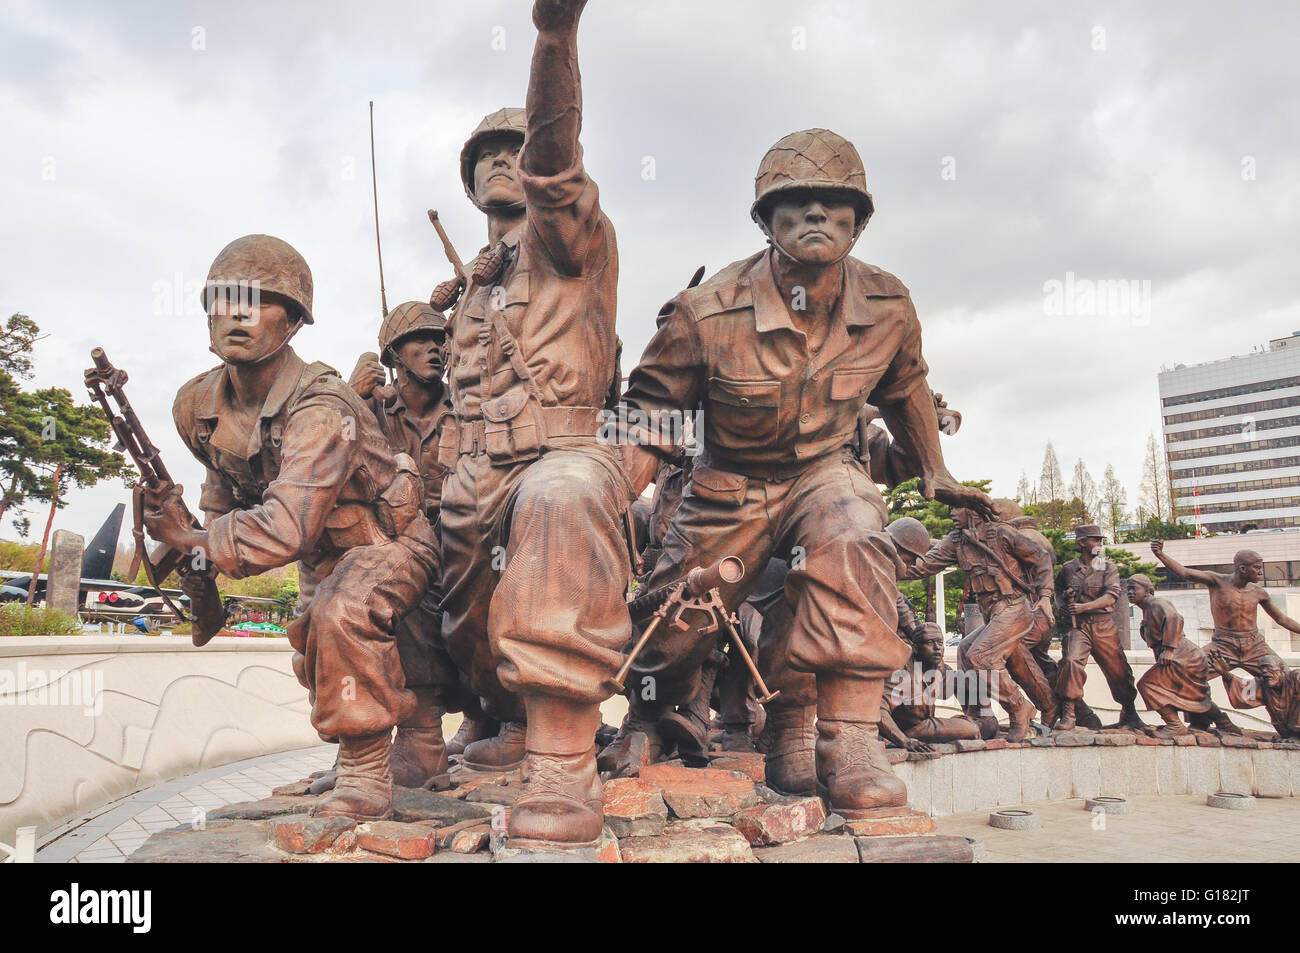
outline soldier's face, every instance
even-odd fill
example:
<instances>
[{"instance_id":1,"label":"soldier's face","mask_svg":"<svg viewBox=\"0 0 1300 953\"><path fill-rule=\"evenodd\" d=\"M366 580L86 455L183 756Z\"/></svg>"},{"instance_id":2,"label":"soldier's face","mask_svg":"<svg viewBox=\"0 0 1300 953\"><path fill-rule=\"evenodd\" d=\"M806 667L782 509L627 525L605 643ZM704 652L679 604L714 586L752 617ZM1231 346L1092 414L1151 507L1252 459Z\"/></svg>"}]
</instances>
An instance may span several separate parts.
<instances>
[{"instance_id":1,"label":"soldier's face","mask_svg":"<svg viewBox=\"0 0 1300 953\"><path fill-rule=\"evenodd\" d=\"M479 148L474 167L474 179L475 195L480 204L486 206L499 206L522 202L524 197L517 175L517 161L521 146L520 140L515 136L487 138Z\"/></svg>"},{"instance_id":2,"label":"soldier's face","mask_svg":"<svg viewBox=\"0 0 1300 953\"><path fill-rule=\"evenodd\" d=\"M1093 558L1101 554L1102 548L1102 539L1098 537L1087 537L1078 543L1078 548L1081 554L1087 558Z\"/></svg>"},{"instance_id":3,"label":"soldier's face","mask_svg":"<svg viewBox=\"0 0 1300 953\"><path fill-rule=\"evenodd\" d=\"M410 335L398 343L395 348L397 358L400 364L422 379L430 381L441 377L444 365L443 348L445 337L442 333L429 330Z\"/></svg>"},{"instance_id":4,"label":"soldier's face","mask_svg":"<svg viewBox=\"0 0 1300 953\"><path fill-rule=\"evenodd\" d=\"M925 665L936 666L943 660L944 645L942 636L938 633L927 633L918 643L918 657Z\"/></svg>"},{"instance_id":5,"label":"soldier's face","mask_svg":"<svg viewBox=\"0 0 1300 953\"><path fill-rule=\"evenodd\" d=\"M289 332L292 322L285 306L266 295L241 294L232 289L230 294L218 289L209 307L209 328L212 347L226 363L254 363L264 358L282 343Z\"/></svg>"},{"instance_id":6,"label":"soldier's face","mask_svg":"<svg viewBox=\"0 0 1300 953\"><path fill-rule=\"evenodd\" d=\"M770 211L769 228L776 243L795 260L808 265L828 264L838 260L851 248L855 238L856 210L853 203L833 192L813 192L795 191L775 199Z\"/></svg>"},{"instance_id":7,"label":"soldier's face","mask_svg":"<svg viewBox=\"0 0 1300 953\"><path fill-rule=\"evenodd\" d=\"M973 524L973 512L963 507L953 507L950 512L956 526L960 529L970 528Z\"/></svg>"}]
</instances>

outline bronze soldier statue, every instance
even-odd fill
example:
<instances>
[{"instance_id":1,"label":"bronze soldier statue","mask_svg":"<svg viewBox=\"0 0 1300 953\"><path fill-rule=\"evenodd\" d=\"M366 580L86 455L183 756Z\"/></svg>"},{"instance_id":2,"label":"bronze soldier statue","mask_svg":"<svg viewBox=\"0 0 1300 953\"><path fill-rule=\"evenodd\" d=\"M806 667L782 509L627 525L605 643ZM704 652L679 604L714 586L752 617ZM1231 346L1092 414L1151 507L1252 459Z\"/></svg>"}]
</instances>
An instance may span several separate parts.
<instances>
[{"instance_id":1,"label":"bronze soldier statue","mask_svg":"<svg viewBox=\"0 0 1300 953\"><path fill-rule=\"evenodd\" d=\"M1023 642L1028 651L1028 663L1036 666L1043 677L1040 681L1022 668L1025 663L1019 650L1008 658L1008 670L1015 681L1019 684L1042 714L1044 724L1050 728L1057 719L1059 708L1055 691L1059 680L1059 663L1050 653L1050 646L1057 628L1052 599L1044 599L1034 606L1032 627ZM1010 500L1000 499L996 501L1000 518L1039 544L1055 558L1054 545L1037 529L1037 521L1033 516L1025 515L1017 504ZM1083 699L1075 699L1076 726L1092 730L1101 730L1103 726L1098 716Z\"/></svg>"},{"instance_id":2,"label":"bronze soldier statue","mask_svg":"<svg viewBox=\"0 0 1300 953\"><path fill-rule=\"evenodd\" d=\"M936 700L957 696L957 678L944 662L944 630L936 623L923 623L920 632L913 642L913 649L909 667L898 671L887 681L881 724L882 733L896 746L915 751L928 751L932 744L981 739L981 729L975 720L964 714L940 718L936 714Z\"/></svg>"},{"instance_id":3,"label":"bronze soldier statue","mask_svg":"<svg viewBox=\"0 0 1300 953\"><path fill-rule=\"evenodd\" d=\"M427 519L436 529L444 479L449 468L438 447L449 448L454 436L455 420L443 378L447 351L445 317L423 302L410 301L398 305L383 318L378 337L379 353L367 352L359 358L349 383L366 400L394 452L406 452L417 464L423 484L423 506ZM394 783L417 788L447 771L449 750L443 739L441 723L445 712L468 711L466 722L482 715L477 698L463 683L441 639L440 579L435 581L426 595L401 624L397 641L408 688L414 692L419 703L415 714L398 726L392 756ZM394 387L386 387L384 367L394 369Z\"/></svg>"},{"instance_id":4,"label":"bronze soldier statue","mask_svg":"<svg viewBox=\"0 0 1300 953\"><path fill-rule=\"evenodd\" d=\"M851 143L827 129L811 129L785 136L761 161L751 213L772 246L724 269L698 286L682 292L660 311L657 332L628 381L627 406L654 421L703 407L702 449L650 583L652 588L726 555L738 556L751 571L721 591L731 609L747 596L773 553L791 558L786 590L794 605L788 652L792 668L815 675L817 694L816 778L834 810L846 815L906 802L906 789L891 771L877 732L884 678L906 661L907 650L897 637L896 583L883 499L859 459L847 447L864 403L874 403L920 474L925 495L959 505L990 506L984 494L958 483L943 464L932 393L927 385L919 324L906 287L891 274L847 256L874 210L861 160ZM657 634L639 658L629 683L630 711L613 746L627 747L634 731L657 737L657 723L669 706L689 703L701 662L714 640L691 629ZM674 441L632 428L626 450L634 490L647 486Z\"/></svg>"},{"instance_id":5,"label":"bronze soldier statue","mask_svg":"<svg viewBox=\"0 0 1300 953\"><path fill-rule=\"evenodd\" d=\"M1083 697L1087 660L1091 654L1102 670L1113 698L1122 708L1117 726L1142 731L1146 727L1135 707L1137 691L1132 670L1120 642L1113 609L1121 584L1118 568L1104 558L1101 529L1093 523L1074 527L1075 543L1080 555L1062 566L1054 582L1058 612L1068 614L1071 626L1065 638L1057 688L1061 711L1055 730L1073 730L1077 725L1076 702Z\"/></svg>"},{"instance_id":6,"label":"bronze soldier statue","mask_svg":"<svg viewBox=\"0 0 1300 953\"><path fill-rule=\"evenodd\" d=\"M1007 741L1019 742L1029 735L1035 706L1024 696L1008 669L1009 660L1015 659L1018 673L1026 680L1044 682L1035 693L1041 699L1050 699L1051 693L1039 669L1030 662L1026 641L1034 630L1034 614L1049 597L1053 551L999 518L985 519L969 508L957 507L950 512L956 527L906 570L905 578L921 578L955 565L967 573L969 585L986 623L964 637L958 648L958 671L986 673L988 701L999 701L1009 715ZM964 708L972 718L992 718L986 707L967 698Z\"/></svg>"},{"instance_id":7,"label":"bronze soldier statue","mask_svg":"<svg viewBox=\"0 0 1300 953\"><path fill-rule=\"evenodd\" d=\"M817 676L798 670L792 665L791 639L794 629L794 606L785 596L785 581L792 566L783 560L771 559L764 579L749 599L762 608L762 622L759 635L757 663L770 689L781 693L765 705L766 719L757 747L765 756L765 772L768 785L783 794L813 794L817 786L816 756ZM884 545L897 573L929 549L930 536L919 520L906 517L888 523ZM895 586L896 634L910 657L914 641L924 632L906 597ZM886 692L882 694L881 732L888 731ZM755 601L754 596L767 590L773 594L765 601Z\"/></svg>"},{"instance_id":8,"label":"bronze soldier statue","mask_svg":"<svg viewBox=\"0 0 1300 953\"><path fill-rule=\"evenodd\" d=\"M1128 579L1129 600L1142 610L1141 637L1155 654L1155 664L1137 681L1137 688L1148 708L1161 714L1163 725L1148 732L1158 737L1172 737L1186 734L1190 731L1181 721L1179 712L1203 714L1225 733L1236 734L1243 733L1211 699L1205 656L1197 645L1184 635L1184 619L1168 601L1155 597L1155 586L1145 574L1135 574Z\"/></svg>"},{"instance_id":9,"label":"bronze soldier statue","mask_svg":"<svg viewBox=\"0 0 1300 953\"><path fill-rule=\"evenodd\" d=\"M414 717L417 696L406 688L397 640L400 620L421 600L438 571L434 532L422 511L420 482L411 458L393 454L371 411L329 366L305 363L288 344L302 325L313 323L311 273L302 257L287 243L267 235L249 235L228 244L213 262L204 294L212 347L224 363L190 381L179 391L172 413L184 443L208 471L199 505L206 515L204 529L193 528L176 493L150 498L146 516L150 535L186 552L201 554L227 576L240 578L299 561L302 611L288 627L296 674L309 691L313 725L324 739L339 742L338 783L312 812L370 821L391 816L390 746L393 727Z\"/></svg>"},{"instance_id":10,"label":"bronze soldier statue","mask_svg":"<svg viewBox=\"0 0 1300 953\"><path fill-rule=\"evenodd\" d=\"M1224 574L1185 567L1164 552L1162 540L1151 542L1151 551L1168 569L1172 575L1185 581L1204 584L1208 587L1211 612L1214 622L1214 631L1210 644L1203 649L1212 674L1222 676L1235 668L1240 668L1257 677L1266 678L1271 671L1285 667L1279 655L1269 647L1258 627L1258 608L1262 609L1280 625L1291 632L1300 633L1300 625L1278 609L1260 582L1264 575L1264 562L1258 553L1251 550L1239 550L1234 557L1234 573Z\"/></svg>"},{"instance_id":11,"label":"bronze soldier statue","mask_svg":"<svg viewBox=\"0 0 1300 953\"><path fill-rule=\"evenodd\" d=\"M596 186L584 169L579 141L581 105L576 43L581 1L540 0L532 7L537 36L525 111L503 110L486 118L462 151L462 178L471 200L487 214L489 245L471 266L474 278L451 319L450 387L458 424L457 459L444 484L441 511L446 637L450 650L489 714L504 723L500 735L466 746L465 765L498 770L522 764L523 787L509 818L511 843L578 847L599 840L604 820L594 749L600 702L609 696L632 627L625 599L631 568L623 517L634 496L615 449L597 437L600 412L617 377L615 315L618 256L613 227L601 209ZM435 289L439 305L451 296Z\"/></svg>"}]
</instances>

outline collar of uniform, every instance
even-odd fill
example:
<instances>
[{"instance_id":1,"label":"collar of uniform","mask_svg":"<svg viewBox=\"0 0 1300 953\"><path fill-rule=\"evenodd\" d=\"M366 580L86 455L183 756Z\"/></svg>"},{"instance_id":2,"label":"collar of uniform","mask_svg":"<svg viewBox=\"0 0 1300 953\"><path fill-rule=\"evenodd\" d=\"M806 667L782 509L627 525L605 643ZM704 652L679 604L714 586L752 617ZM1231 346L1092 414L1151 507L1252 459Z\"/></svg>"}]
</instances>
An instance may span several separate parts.
<instances>
[{"instance_id":1,"label":"collar of uniform","mask_svg":"<svg viewBox=\"0 0 1300 953\"><path fill-rule=\"evenodd\" d=\"M278 414L298 383L307 364L288 346L288 355L282 372L276 377L259 413L261 419L273 418ZM222 412L229 406L228 388L230 387L227 369L224 365L219 373L214 375L210 387L203 396L198 414L199 418L212 422L212 433L216 436ZM250 437L246 457L250 458L261 451L261 434L255 431Z\"/></svg>"},{"instance_id":2,"label":"collar of uniform","mask_svg":"<svg viewBox=\"0 0 1300 953\"><path fill-rule=\"evenodd\" d=\"M737 284L751 289L757 331L763 333L782 328L796 331L776 281L773 262L777 250L769 249L768 253L761 256ZM843 261L844 273L844 289L834 315L847 326L866 327L874 324L863 284L852 272L847 260ZM737 299L742 294L738 286Z\"/></svg>"}]
</instances>

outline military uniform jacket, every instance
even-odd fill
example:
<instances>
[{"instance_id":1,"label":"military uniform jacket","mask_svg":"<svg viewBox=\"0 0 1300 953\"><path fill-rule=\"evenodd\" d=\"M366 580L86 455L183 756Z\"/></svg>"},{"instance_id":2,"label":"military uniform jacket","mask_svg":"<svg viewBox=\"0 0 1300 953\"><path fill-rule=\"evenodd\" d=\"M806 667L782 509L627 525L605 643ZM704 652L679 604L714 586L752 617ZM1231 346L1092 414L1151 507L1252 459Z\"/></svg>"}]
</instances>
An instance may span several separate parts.
<instances>
[{"instance_id":1,"label":"military uniform jacket","mask_svg":"<svg viewBox=\"0 0 1300 953\"><path fill-rule=\"evenodd\" d=\"M423 499L425 513L432 522L436 516L441 502L442 484L454 460L454 455L449 461L445 448L450 445L455 433L455 418L450 401L446 394L434 409L426 426L422 427L410 414L403 401L399 390L395 398L387 403L373 396L367 402L385 437L394 451L406 453L414 460L422 481L424 490ZM451 438L444 440L443 434L448 432Z\"/></svg>"},{"instance_id":2,"label":"military uniform jacket","mask_svg":"<svg viewBox=\"0 0 1300 953\"><path fill-rule=\"evenodd\" d=\"M625 399L629 407L655 420L655 414L703 411L703 464L762 479L782 470L796 473L810 461L841 451L855 436L860 411L868 401L880 406L903 401L917 388L926 388L927 367L922 356L920 324L906 287L894 276L851 257L844 259L845 284L824 344L815 352L808 347L806 336L795 328L774 277L770 249L730 265L697 287L681 292L660 311L657 331L630 377Z\"/></svg>"},{"instance_id":3,"label":"military uniform jacket","mask_svg":"<svg viewBox=\"0 0 1300 953\"><path fill-rule=\"evenodd\" d=\"M194 378L179 390L172 413L181 439L207 470L200 500L209 539L208 559L222 572L236 579L301 560L311 570L353 546L376 543L398 535L419 510L416 482L399 479L399 465L368 406L334 370L321 363L308 365L290 349L288 362L264 402L253 431L234 425L230 386L224 364Z\"/></svg>"},{"instance_id":4,"label":"military uniform jacket","mask_svg":"<svg viewBox=\"0 0 1300 953\"><path fill-rule=\"evenodd\" d=\"M932 575L954 565L967 572L972 593L980 600L994 600L1027 594L1012 580L1018 580L1036 598L1049 589L1053 556L1051 551L1009 523L996 521L982 523L973 530L955 529L931 547L928 553L916 561L906 574L907 578L920 578ZM975 539L999 556L996 561L976 543Z\"/></svg>"},{"instance_id":5,"label":"military uniform jacket","mask_svg":"<svg viewBox=\"0 0 1300 953\"><path fill-rule=\"evenodd\" d=\"M1100 569L1093 568L1090 560L1087 565L1078 557L1063 565L1056 577L1055 585L1058 613L1067 613L1070 600L1067 596L1068 590L1074 590L1074 602L1091 602L1106 592L1118 600L1122 580L1115 564L1103 558L1099 560ZM1082 614L1082 617L1092 617L1112 613L1111 606Z\"/></svg>"},{"instance_id":6,"label":"military uniform jacket","mask_svg":"<svg viewBox=\"0 0 1300 953\"><path fill-rule=\"evenodd\" d=\"M495 464L534 458L551 437L594 437L616 372L617 337L615 327L618 256L614 228L600 209L597 187L584 171L580 148L573 166L556 176L536 176L519 167L519 178L526 198L526 220L503 239L509 251L509 261L493 283L473 287L452 318L449 378L451 400L460 424L459 452L486 450ZM522 376L510 356L513 348L527 370ZM513 342L504 340L496 320L501 319Z\"/></svg>"}]
</instances>

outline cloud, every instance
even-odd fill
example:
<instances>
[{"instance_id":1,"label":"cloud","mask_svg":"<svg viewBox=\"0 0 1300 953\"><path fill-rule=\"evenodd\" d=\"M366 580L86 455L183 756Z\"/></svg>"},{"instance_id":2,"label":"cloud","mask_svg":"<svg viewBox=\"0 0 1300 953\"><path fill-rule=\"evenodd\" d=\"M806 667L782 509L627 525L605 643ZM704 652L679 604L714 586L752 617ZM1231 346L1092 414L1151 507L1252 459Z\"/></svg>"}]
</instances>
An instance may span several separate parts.
<instances>
[{"instance_id":1,"label":"cloud","mask_svg":"<svg viewBox=\"0 0 1300 953\"><path fill-rule=\"evenodd\" d=\"M872 4L720 1L589 5L580 34L587 161L621 241L620 326L627 370L650 336L656 311L703 262L711 273L763 244L748 215L753 176L765 148L789 130L826 125L857 143L879 210L854 254L902 277L922 314L932 384L966 415L961 434L943 444L958 477L992 477L997 493L1012 494L1021 469L1034 478L1049 438L1067 470L1081 456L1097 478L1109 461L1135 500L1145 433L1160 426L1155 374L1161 365L1224 357L1300 327L1300 277L1293 266L1300 195L1294 5L982 3ZM484 242L483 217L465 200L456 172L460 144L485 112L523 102L534 30L522 2L347 4L23 3L0 12L0 106L8 125L1 154L0 313L29 312L52 336L39 347L37 383L78 391L89 348L100 343L131 375L130 391L170 465L194 499L202 474L173 434L167 410L177 386L212 363L201 318L158 307L168 291L202 279L214 254L235 236L264 230L302 250L316 275L318 323L297 338L298 352L348 371L360 351L374 349L379 315L369 174L367 101L375 100L380 204L389 302L423 298L449 271L423 211L435 206L465 257ZM1044 283L1076 277L1151 282L1150 321L1045 314ZM91 534L122 488L109 485L73 495L57 524Z\"/></svg>"}]
</instances>

